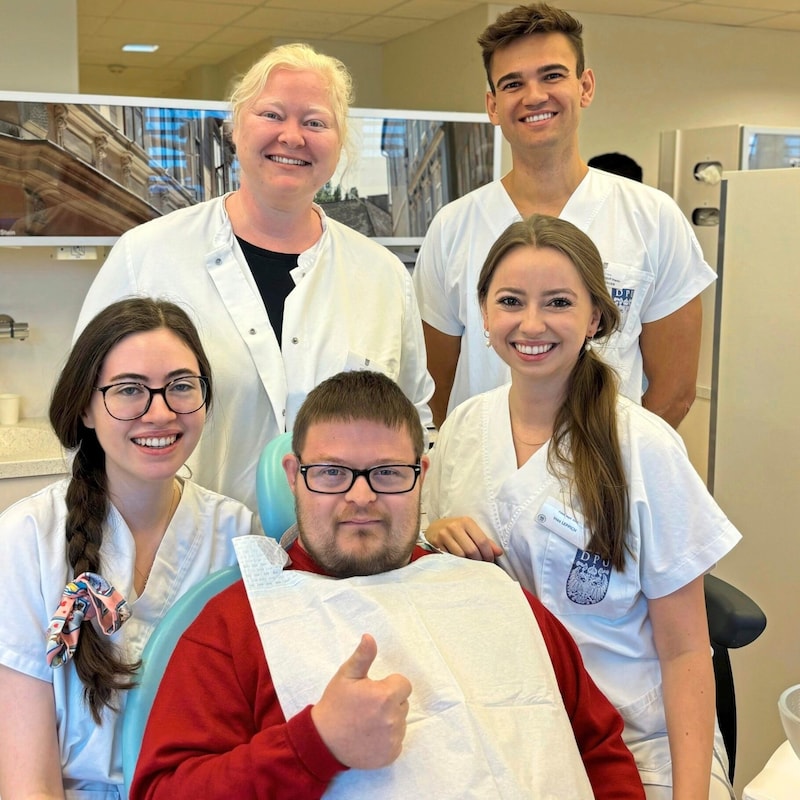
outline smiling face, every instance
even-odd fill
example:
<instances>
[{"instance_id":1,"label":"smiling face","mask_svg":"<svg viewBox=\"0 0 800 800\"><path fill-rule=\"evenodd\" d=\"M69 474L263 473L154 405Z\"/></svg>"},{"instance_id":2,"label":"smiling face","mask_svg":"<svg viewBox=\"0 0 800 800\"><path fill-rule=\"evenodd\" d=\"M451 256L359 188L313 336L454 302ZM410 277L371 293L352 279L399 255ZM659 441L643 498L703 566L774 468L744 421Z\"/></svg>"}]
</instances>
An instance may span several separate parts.
<instances>
[{"instance_id":1,"label":"smiling face","mask_svg":"<svg viewBox=\"0 0 800 800\"><path fill-rule=\"evenodd\" d=\"M286 198L299 198L309 203L315 194L333 176L341 150L341 139L325 81L321 75L313 71L276 68L270 74L262 91L240 115L232 134L240 164L242 190L278 206Z\"/></svg>"},{"instance_id":2,"label":"smiling face","mask_svg":"<svg viewBox=\"0 0 800 800\"><path fill-rule=\"evenodd\" d=\"M112 494L120 493L122 487L130 487L172 479L191 454L200 438L205 420L205 406L191 414L176 414L167 407L162 396L155 395L147 412L138 419L127 421L116 420L106 410L101 392L95 391L83 416L84 426L93 429L105 454L109 489ZM200 374L197 358L179 336L164 327L154 330L127 336L110 350L103 363L95 383L99 387L120 382L137 382L153 388L160 388L170 381L183 376Z\"/></svg>"},{"instance_id":3,"label":"smiling face","mask_svg":"<svg viewBox=\"0 0 800 800\"><path fill-rule=\"evenodd\" d=\"M532 34L513 41L495 52L492 57L491 72L495 93L487 92L486 101L489 118L494 125L499 125L513 152L521 148L564 145L576 146L581 109L590 105L594 92L594 77L591 70L585 69L582 75L576 75L577 56L567 37L562 33Z\"/></svg>"},{"instance_id":4,"label":"smiling face","mask_svg":"<svg viewBox=\"0 0 800 800\"><path fill-rule=\"evenodd\" d=\"M556 393L564 390L586 340L597 331L601 313L592 302L591 297L572 261L560 251L551 247L540 248L526 245L515 247L506 253L496 266L482 304L483 320L493 348L511 369L514 379L545 381Z\"/></svg>"},{"instance_id":5,"label":"smiling face","mask_svg":"<svg viewBox=\"0 0 800 800\"><path fill-rule=\"evenodd\" d=\"M335 577L376 574L401 567L408 563L419 533L421 484L429 462L426 456L421 458L422 474L411 492L399 494L375 494L363 476L359 477L348 492L341 494L318 494L308 489L298 469L300 463L294 455L287 455L282 462L295 497L300 544L327 573ZM413 464L417 461L411 436L405 428L391 428L379 422L360 420L314 423L308 427L300 455L304 464L335 464L357 469L364 469L384 464Z\"/></svg>"}]
</instances>

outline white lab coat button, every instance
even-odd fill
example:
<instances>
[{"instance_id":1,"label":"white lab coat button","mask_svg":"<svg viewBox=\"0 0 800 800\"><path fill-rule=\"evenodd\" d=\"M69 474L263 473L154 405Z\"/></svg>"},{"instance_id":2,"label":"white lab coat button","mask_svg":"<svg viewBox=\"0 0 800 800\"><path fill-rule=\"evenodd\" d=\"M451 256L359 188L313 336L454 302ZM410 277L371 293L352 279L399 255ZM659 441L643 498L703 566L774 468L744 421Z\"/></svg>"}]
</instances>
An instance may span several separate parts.
<instances>
[{"instance_id":1,"label":"white lab coat button","mask_svg":"<svg viewBox=\"0 0 800 800\"><path fill-rule=\"evenodd\" d=\"M220 265L222 263L222 259L218 257L218 258L215 259L215 263L216 265Z\"/></svg>"},{"instance_id":2,"label":"white lab coat button","mask_svg":"<svg viewBox=\"0 0 800 800\"><path fill-rule=\"evenodd\" d=\"M255 335L256 333L256 329L252 328L248 330L250 335Z\"/></svg>"},{"instance_id":3,"label":"white lab coat button","mask_svg":"<svg viewBox=\"0 0 800 800\"><path fill-rule=\"evenodd\" d=\"M293 344L297 344L299 341L300 340L296 337L292 337L292 340L291 340Z\"/></svg>"}]
</instances>

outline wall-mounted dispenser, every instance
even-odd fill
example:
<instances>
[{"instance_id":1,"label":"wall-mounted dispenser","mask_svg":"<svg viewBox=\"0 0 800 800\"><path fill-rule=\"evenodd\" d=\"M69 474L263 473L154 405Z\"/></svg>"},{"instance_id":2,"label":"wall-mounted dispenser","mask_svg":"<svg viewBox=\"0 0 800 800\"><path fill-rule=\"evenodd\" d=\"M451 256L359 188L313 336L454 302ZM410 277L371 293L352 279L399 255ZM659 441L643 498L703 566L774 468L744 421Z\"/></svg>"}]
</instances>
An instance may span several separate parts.
<instances>
[{"instance_id":1,"label":"wall-mounted dispenser","mask_svg":"<svg viewBox=\"0 0 800 800\"><path fill-rule=\"evenodd\" d=\"M5 338L9 338L21 340L27 339L29 335L29 326L27 322L15 322L13 318L6 314L0 314L0 339Z\"/></svg>"}]
</instances>

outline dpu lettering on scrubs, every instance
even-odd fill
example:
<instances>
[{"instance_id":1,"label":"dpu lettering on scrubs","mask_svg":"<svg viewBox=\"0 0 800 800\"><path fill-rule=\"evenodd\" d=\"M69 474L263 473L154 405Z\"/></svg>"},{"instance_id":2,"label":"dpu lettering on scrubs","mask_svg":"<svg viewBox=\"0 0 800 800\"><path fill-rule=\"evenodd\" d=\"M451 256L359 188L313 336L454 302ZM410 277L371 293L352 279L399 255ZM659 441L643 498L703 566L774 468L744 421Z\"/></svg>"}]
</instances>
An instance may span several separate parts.
<instances>
[{"instance_id":1,"label":"dpu lettering on scrubs","mask_svg":"<svg viewBox=\"0 0 800 800\"><path fill-rule=\"evenodd\" d=\"M611 295L620 312L624 312L632 305L634 294L634 289L626 288L611 288Z\"/></svg>"}]
</instances>

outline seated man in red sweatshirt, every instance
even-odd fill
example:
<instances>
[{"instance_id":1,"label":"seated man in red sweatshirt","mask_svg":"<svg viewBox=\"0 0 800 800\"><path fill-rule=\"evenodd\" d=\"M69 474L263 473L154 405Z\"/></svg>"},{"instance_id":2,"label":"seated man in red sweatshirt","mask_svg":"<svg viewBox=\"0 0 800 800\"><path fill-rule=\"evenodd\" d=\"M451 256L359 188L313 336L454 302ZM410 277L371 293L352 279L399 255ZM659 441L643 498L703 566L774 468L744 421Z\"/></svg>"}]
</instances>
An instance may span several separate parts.
<instances>
[{"instance_id":1,"label":"seated man in red sweatshirt","mask_svg":"<svg viewBox=\"0 0 800 800\"><path fill-rule=\"evenodd\" d=\"M280 546L265 537L241 537L236 544L244 579L212 599L181 639L167 669L148 722L131 793L131 799L222 798L454 798L537 797L643 799L644 793L634 761L621 739L622 720L585 671L575 641L549 612L493 564L431 553L416 546L420 513L420 489L428 466L417 410L390 379L373 372L348 372L327 379L309 394L296 418L292 452L282 462L295 498L297 519Z\"/></svg>"}]
</instances>

